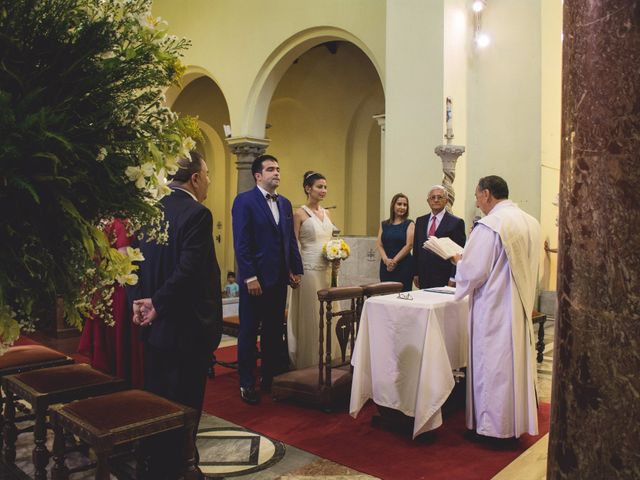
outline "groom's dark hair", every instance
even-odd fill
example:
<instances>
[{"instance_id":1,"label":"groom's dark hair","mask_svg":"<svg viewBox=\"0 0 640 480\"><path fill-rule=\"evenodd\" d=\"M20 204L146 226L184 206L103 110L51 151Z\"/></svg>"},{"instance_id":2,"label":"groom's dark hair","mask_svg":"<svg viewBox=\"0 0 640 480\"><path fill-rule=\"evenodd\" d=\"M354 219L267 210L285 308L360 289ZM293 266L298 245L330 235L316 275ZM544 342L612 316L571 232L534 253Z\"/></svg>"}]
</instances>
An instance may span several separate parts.
<instances>
[{"instance_id":1,"label":"groom's dark hair","mask_svg":"<svg viewBox=\"0 0 640 480\"><path fill-rule=\"evenodd\" d=\"M263 162L270 160L279 163L276 157L267 154L263 154L255 158L252 163L251 170L254 181L256 181L255 175L262 172L263 168Z\"/></svg>"}]
</instances>

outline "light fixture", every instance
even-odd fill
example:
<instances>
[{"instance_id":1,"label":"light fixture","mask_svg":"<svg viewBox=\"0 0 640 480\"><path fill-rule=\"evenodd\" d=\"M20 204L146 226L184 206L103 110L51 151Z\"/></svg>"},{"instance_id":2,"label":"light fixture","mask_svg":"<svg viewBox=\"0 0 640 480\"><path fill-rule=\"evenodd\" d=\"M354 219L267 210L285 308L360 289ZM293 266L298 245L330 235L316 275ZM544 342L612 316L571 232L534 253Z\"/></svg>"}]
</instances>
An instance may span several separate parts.
<instances>
[{"instance_id":1,"label":"light fixture","mask_svg":"<svg viewBox=\"0 0 640 480\"><path fill-rule=\"evenodd\" d=\"M477 13L481 12L485 7L486 5L485 1L481 0L475 0L474 2L473 0L472 7L473 11Z\"/></svg>"},{"instance_id":2,"label":"light fixture","mask_svg":"<svg viewBox=\"0 0 640 480\"><path fill-rule=\"evenodd\" d=\"M478 48L484 48L488 46L491 42L491 40L487 33L479 32L476 35L475 41Z\"/></svg>"},{"instance_id":3,"label":"light fixture","mask_svg":"<svg viewBox=\"0 0 640 480\"><path fill-rule=\"evenodd\" d=\"M481 49L486 47L492 42L488 34L482 31L481 27L482 21L482 13L486 7L486 0L474 0L472 4L472 9L474 13L474 42L477 48Z\"/></svg>"}]
</instances>

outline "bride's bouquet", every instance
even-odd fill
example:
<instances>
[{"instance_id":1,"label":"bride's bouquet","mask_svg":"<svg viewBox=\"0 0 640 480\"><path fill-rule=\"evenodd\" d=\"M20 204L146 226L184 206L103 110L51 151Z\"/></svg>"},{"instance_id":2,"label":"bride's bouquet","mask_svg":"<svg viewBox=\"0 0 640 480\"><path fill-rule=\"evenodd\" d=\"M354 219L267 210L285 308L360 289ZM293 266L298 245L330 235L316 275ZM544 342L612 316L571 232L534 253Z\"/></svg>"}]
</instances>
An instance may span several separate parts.
<instances>
[{"instance_id":1,"label":"bride's bouquet","mask_svg":"<svg viewBox=\"0 0 640 480\"><path fill-rule=\"evenodd\" d=\"M341 261L347 259L350 254L350 246L342 239L335 238L328 241L323 247L322 251L324 256L331 264L331 286L333 287L337 286L337 276Z\"/></svg>"}]
</instances>

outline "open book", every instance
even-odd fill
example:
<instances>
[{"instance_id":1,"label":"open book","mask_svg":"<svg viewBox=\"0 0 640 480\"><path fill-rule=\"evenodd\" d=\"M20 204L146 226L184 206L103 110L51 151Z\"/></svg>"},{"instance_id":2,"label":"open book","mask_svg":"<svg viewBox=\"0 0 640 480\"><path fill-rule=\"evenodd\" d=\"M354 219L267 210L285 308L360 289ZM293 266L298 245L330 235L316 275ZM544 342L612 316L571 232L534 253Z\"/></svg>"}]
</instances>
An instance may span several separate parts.
<instances>
[{"instance_id":1,"label":"open book","mask_svg":"<svg viewBox=\"0 0 640 480\"><path fill-rule=\"evenodd\" d=\"M431 235L423 244L423 248L432 251L442 258L446 260L457 254L462 254L464 249L448 237L439 238Z\"/></svg>"}]
</instances>

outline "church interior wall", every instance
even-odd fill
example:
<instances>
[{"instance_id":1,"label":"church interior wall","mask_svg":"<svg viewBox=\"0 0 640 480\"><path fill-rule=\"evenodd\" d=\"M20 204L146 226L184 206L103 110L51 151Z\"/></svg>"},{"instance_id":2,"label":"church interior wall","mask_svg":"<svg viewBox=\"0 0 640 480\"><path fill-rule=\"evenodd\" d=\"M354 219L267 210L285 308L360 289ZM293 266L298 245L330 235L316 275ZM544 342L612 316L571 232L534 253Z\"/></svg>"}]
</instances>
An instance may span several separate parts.
<instances>
[{"instance_id":1,"label":"church interior wall","mask_svg":"<svg viewBox=\"0 0 640 480\"><path fill-rule=\"evenodd\" d=\"M506 179L510 189L510 198L531 215L540 219L541 95L540 82L541 62L540 7L538 2L514 2L507 0L495 0L490 3L483 13L482 21L483 27L492 37L491 45L484 49L474 49L469 70L469 125L467 167L470 188L475 187L479 178L493 173ZM469 220L475 210L474 196L468 196L465 220Z\"/></svg>"},{"instance_id":2,"label":"church interior wall","mask_svg":"<svg viewBox=\"0 0 640 480\"><path fill-rule=\"evenodd\" d=\"M186 85L176 97L172 104L173 111L198 117L200 128L203 138L199 146L203 151L209 170L210 184L207 198L204 203L214 213L214 231L216 254L223 273L229 270L234 270L234 259L232 246L231 217L230 213L231 205L231 199L228 192L235 188L237 174L233 159L224 141L223 124L229 124L229 113L224 94L212 79L206 76L201 76Z\"/></svg>"},{"instance_id":3,"label":"church interior wall","mask_svg":"<svg viewBox=\"0 0 640 480\"><path fill-rule=\"evenodd\" d=\"M473 26L473 15L466 0L446 0L444 7L444 63L443 67L444 87L444 96L452 99L452 126L454 138L450 142L454 145L467 145L467 121L467 81L470 58ZM456 167L456 177L454 181L455 199L453 210L456 215L465 217L465 206L469 197L473 198L474 183L468 179L467 170L467 153L463 153L458 159ZM439 143L446 143L444 137L444 128L445 122L443 118L443 134ZM446 105L444 97L440 112L445 112ZM426 191L422 203L426 209Z\"/></svg>"},{"instance_id":4,"label":"church interior wall","mask_svg":"<svg viewBox=\"0 0 640 480\"><path fill-rule=\"evenodd\" d=\"M329 46L319 45L300 56L284 75L274 93L266 120L270 127L266 134L271 141L268 152L275 154L280 160L282 172L280 191L288 197L294 205L302 205L306 200L301 184L304 171L318 170L327 177L328 193L324 206L337 205L330 214L335 224L346 234L366 234L367 203L362 200L367 199L368 149L369 132L376 125L372 115L384 110L384 97L380 80L370 60L354 45L344 42L336 42ZM347 209L353 222L346 222ZM347 195L354 200L347 203Z\"/></svg>"},{"instance_id":5,"label":"church interior wall","mask_svg":"<svg viewBox=\"0 0 640 480\"><path fill-rule=\"evenodd\" d=\"M261 0L193 0L178 2L171 0L155 0L153 6L154 13L169 21L171 33L191 39L192 45L184 57L185 64L199 66L211 72L224 93L228 103L233 136L257 135L256 131L250 132L251 124L250 119L244 118L253 113L249 103L256 100L251 93L263 67L279 48L301 32L312 29L349 32L349 36L367 48L367 53L379 72L385 72L385 0L326 0L319 2L301 2L297 0L279 0L268 2Z\"/></svg>"},{"instance_id":6,"label":"church interior wall","mask_svg":"<svg viewBox=\"0 0 640 480\"><path fill-rule=\"evenodd\" d=\"M441 160L432 152L435 146L443 143L444 101L445 94L443 78L443 28L444 2L440 0L426 2L422 0L406 0L401 2L387 2L386 79L385 88L386 102L385 153L381 173L383 179L381 197L380 216L388 216L388 205L395 193L402 192L408 195L414 218L426 211L426 191L430 185L442 182Z\"/></svg>"},{"instance_id":7,"label":"church interior wall","mask_svg":"<svg viewBox=\"0 0 640 480\"><path fill-rule=\"evenodd\" d=\"M543 243L546 239L552 248L558 248L558 231L557 220L559 212L556 200L560 189L559 180L560 164L561 128L562 38L562 3L557 0L542 0L541 5L542 44L541 105L541 130L541 163L540 218ZM547 253L542 248L540 268L540 291L556 291L557 254Z\"/></svg>"},{"instance_id":8,"label":"church interior wall","mask_svg":"<svg viewBox=\"0 0 640 480\"><path fill-rule=\"evenodd\" d=\"M455 214L464 217L468 225L477 213L473 193L478 177L494 173L508 180L514 201L541 221L543 237L555 247L557 209L552 202L559 187L560 57L561 1L519 2L492 0L482 14L482 28L490 34L493 42L483 51L472 46L474 16L465 0L405 0L401 2L328 0L300 3L294 0L283 0L267 4L257 0L242 0L242 8L230 0L174 2L155 0L154 13L168 19L172 33L189 37L194 44L185 56L185 64L210 73L226 98L233 136L268 137L271 142L267 151L280 157L283 169L282 191L297 205L305 200L300 184L303 171L315 168L328 175L330 193L326 204L339 206L330 214L346 234L372 234L387 212L389 199L400 190L409 196L413 219L427 210L425 198L428 186L442 181L441 162L432 149L445 141L444 99L451 95L453 102L454 143L467 147L457 164ZM555 289L556 260L541 248L541 289ZM323 41L347 40L331 61L351 51L352 65L331 66ZM363 119L373 113L387 115L383 136L384 154L380 151L380 127ZM230 202L235 194L235 168L227 168L225 175L226 194ZM229 204L224 210L225 240L231 244ZM219 130L223 122L216 118L214 129Z\"/></svg>"}]
</instances>

